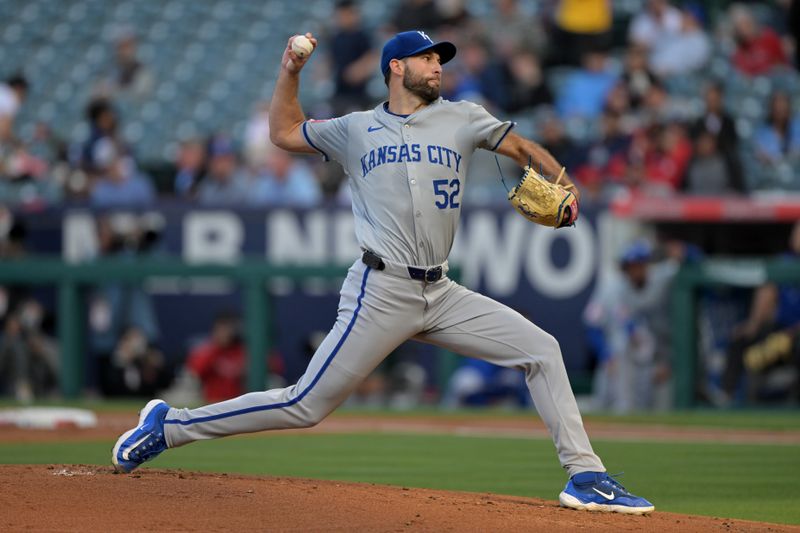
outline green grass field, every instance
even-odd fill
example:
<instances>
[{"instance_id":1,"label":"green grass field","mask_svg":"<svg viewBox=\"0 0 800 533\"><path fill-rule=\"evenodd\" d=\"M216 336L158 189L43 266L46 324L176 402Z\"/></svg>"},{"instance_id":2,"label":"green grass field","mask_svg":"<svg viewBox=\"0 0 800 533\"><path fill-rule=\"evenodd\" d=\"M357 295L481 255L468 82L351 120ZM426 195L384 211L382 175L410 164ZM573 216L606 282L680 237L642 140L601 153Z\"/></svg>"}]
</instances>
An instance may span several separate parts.
<instances>
[{"instance_id":1,"label":"green grass field","mask_svg":"<svg viewBox=\"0 0 800 533\"><path fill-rule=\"evenodd\" d=\"M466 491L487 492L555 499L565 481L550 440L439 435L381 434L288 434L274 433L197 443L165 454L151 463L152 467L343 480ZM658 510L774 522L800 524L799 446L654 442L618 442L594 439L594 446L611 472L626 471L621 480L632 491L653 500ZM0 460L4 463L71 463L108 464L112 442L22 444L0 443ZM798 415L789 411L773 413L690 413L649 417L599 419L617 423L650 423L762 429L798 429ZM485 415L477 413L443 415L458 418ZM434 416L435 411L415 413Z\"/></svg>"},{"instance_id":2,"label":"green grass field","mask_svg":"<svg viewBox=\"0 0 800 533\"><path fill-rule=\"evenodd\" d=\"M796 409L780 409L766 410L754 409L710 410L698 409L657 413L645 413L621 416L609 414L588 414L583 417L586 422L604 422L618 424L724 428L731 429L748 429L778 431L800 431L800 411ZM462 409L452 412L445 411L435 406L409 410L393 411L371 408L342 408L336 411L334 416L340 417L357 416L377 416L391 418L410 418L422 416L442 416L455 419L509 419L528 420L533 415L528 411L517 409L484 408L476 409ZM60 406L84 408L100 412L115 412L136 413L148 401L135 399L115 400L83 400L40 401L32 406L51 406L55 403ZM0 408L18 408L18 404L8 399L0 399Z\"/></svg>"}]
</instances>

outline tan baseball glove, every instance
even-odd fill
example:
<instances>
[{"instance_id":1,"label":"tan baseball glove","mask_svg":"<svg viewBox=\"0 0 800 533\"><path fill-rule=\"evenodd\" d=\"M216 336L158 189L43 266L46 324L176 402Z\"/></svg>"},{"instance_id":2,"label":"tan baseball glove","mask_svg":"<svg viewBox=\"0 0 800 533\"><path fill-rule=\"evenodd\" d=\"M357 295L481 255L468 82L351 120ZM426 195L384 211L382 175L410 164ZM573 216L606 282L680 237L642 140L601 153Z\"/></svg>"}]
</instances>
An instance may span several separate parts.
<instances>
[{"instance_id":1,"label":"tan baseball glove","mask_svg":"<svg viewBox=\"0 0 800 533\"><path fill-rule=\"evenodd\" d=\"M578 202L574 193L570 189L574 189L574 183L563 186L559 184L563 177L565 171L563 167L555 182L550 182L530 166L526 166L521 182L509 192L508 199L517 211L531 221L541 225L557 228L573 225L578 217Z\"/></svg>"}]
</instances>

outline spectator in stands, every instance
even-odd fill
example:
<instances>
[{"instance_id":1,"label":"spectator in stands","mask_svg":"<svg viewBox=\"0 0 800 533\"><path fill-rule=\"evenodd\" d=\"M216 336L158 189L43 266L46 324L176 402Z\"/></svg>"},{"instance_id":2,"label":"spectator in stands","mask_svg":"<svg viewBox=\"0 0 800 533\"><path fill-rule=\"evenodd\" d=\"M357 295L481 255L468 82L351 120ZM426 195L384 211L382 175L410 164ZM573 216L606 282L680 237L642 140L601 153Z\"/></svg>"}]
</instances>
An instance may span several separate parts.
<instances>
[{"instance_id":1,"label":"spectator in stands","mask_svg":"<svg viewBox=\"0 0 800 533\"><path fill-rule=\"evenodd\" d=\"M196 194L201 180L206 170L206 145L198 139L190 139L181 143L178 150L177 161L176 165L177 169L174 181L174 189L177 196L184 198L194 198Z\"/></svg>"},{"instance_id":2,"label":"spectator in stands","mask_svg":"<svg viewBox=\"0 0 800 533\"><path fill-rule=\"evenodd\" d=\"M664 33L652 42L649 60L651 70L662 79L672 76L688 75L700 71L709 61L712 51L711 40L704 30L701 24L700 14L697 9L685 8L681 12L681 26L679 31L675 33Z\"/></svg>"},{"instance_id":3,"label":"spectator in stands","mask_svg":"<svg viewBox=\"0 0 800 533\"><path fill-rule=\"evenodd\" d=\"M89 297L89 347L97 359L96 363L100 368L99 376L105 376L114 352L125 331L134 328L143 333L150 344L156 343L160 335L159 326L152 299L140 284L106 283L98 287ZM121 261L130 261L139 257L152 255L157 249L162 230L157 218L146 218L138 219L126 213L105 215L97 218L97 236L100 256Z\"/></svg>"},{"instance_id":4,"label":"spectator in stands","mask_svg":"<svg viewBox=\"0 0 800 533\"><path fill-rule=\"evenodd\" d=\"M17 218L13 212L6 206L0 204L0 259L5 260L23 258L26 254L26 248L25 241L27 236L27 232L25 224ZM0 299L8 303L7 294L1 294ZM4 306L0 306L1 312Z\"/></svg>"},{"instance_id":5,"label":"spectator in stands","mask_svg":"<svg viewBox=\"0 0 800 533\"><path fill-rule=\"evenodd\" d=\"M790 3L787 15L787 22L794 50L794 58L796 70L800 71L800 0L790 0Z\"/></svg>"},{"instance_id":6,"label":"spectator in stands","mask_svg":"<svg viewBox=\"0 0 800 533\"><path fill-rule=\"evenodd\" d=\"M6 82L0 84L0 144L10 141L13 136L13 128L14 120L19 110L27 95L29 89L29 85L25 77L20 74L12 75Z\"/></svg>"},{"instance_id":7,"label":"spectator in stands","mask_svg":"<svg viewBox=\"0 0 800 533\"><path fill-rule=\"evenodd\" d=\"M685 192L692 195L714 196L731 194L737 190L733 183L733 179L730 174L726 159L719 149L716 136L709 132L704 130L694 139L694 154L687 171L685 183Z\"/></svg>"},{"instance_id":8,"label":"spectator in stands","mask_svg":"<svg viewBox=\"0 0 800 533\"><path fill-rule=\"evenodd\" d=\"M747 6L740 4L734 4L730 9L730 15L732 22L736 47L732 60L733 64L740 73L750 76L767 74L776 66L789 64L780 37L770 28L761 26Z\"/></svg>"},{"instance_id":9,"label":"spectator in stands","mask_svg":"<svg viewBox=\"0 0 800 533\"><path fill-rule=\"evenodd\" d=\"M517 50L507 57L506 69L509 77L508 92L505 96L505 100L501 105L504 111L511 113L516 113L526 109L541 105L552 104L553 97L544 77L539 58L534 52L526 50Z\"/></svg>"},{"instance_id":10,"label":"spectator in stands","mask_svg":"<svg viewBox=\"0 0 800 533\"><path fill-rule=\"evenodd\" d=\"M61 198L61 190L57 184L47 179L48 162L30 151L28 145L13 132L15 118L28 93L28 83L23 75L14 75L5 82L0 84L0 203L11 205L24 205L37 207L46 201L54 202Z\"/></svg>"},{"instance_id":11,"label":"spectator in stands","mask_svg":"<svg viewBox=\"0 0 800 533\"><path fill-rule=\"evenodd\" d=\"M461 46L458 62L458 75L456 83L452 90L452 95L455 100L467 99L476 100L490 107L496 103L502 106L505 102L509 92L508 81L501 66L492 62L486 43L475 39Z\"/></svg>"},{"instance_id":12,"label":"spectator in stands","mask_svg":"<svg viewBox=\"0 0 800 533\"><path fill-rule=\"evenodd\" d=\"M82 145L79 166L92 177L101 171L101 166L107 163L117 153L127 151L124 143L118 133L118 116L110 100L103 98L95 98L90 101L86 109L86 117L89 127L89 137Z\"/></svg>"},{"instance_id":13,"label":"spectator in stands","mask_svg":"<svg viewBox=\"0 0 800 533\"><path fill-rule=\"evenodd\" d=\"M19 402L28 403L36 398L56 393L59 369L58 347L52 335L52 317L36 299L28 286L0 286L0 393L10 393ZM0 206L0 262L24 257L26 253L26 226L6 208Z\"/></svg>"},{"instance_id":14,"label":"spectator in stands","mask_svg":"<svg viewBox=\"0 0 800 533\"><path fill-rule=\"evenodd\" d=\"M684 106L677 99L670 95L666 88L660 81L656 80L649 87L638 111L640 124L664 124L673 121L682 121L687 119L689 115L689 110Z\"/></svg>"},{"instance_id":15,"label":"spectator in stands","mask_svg":"<svg viewBox=\"0 0 800 533\"><path fill-rule=\"evenodd\" d=\"M172 371L162 352L151 343L143 331L136 327L129 327L123 333L114 349L108 365L103 374L102 391L107 396L133 396L146 397L155 396L170 384L172 377Z\"/></svg>"},{"instance_id":16,"label":"spectator in stands","mask_svg":"<svg viewBox=\"0 0 800 533\"><path fill-rule=\"evenodd\" d=\"M330 38L329 59L333 73L335 86L332 105L335 116L343 115L354 110L363 109L369 102L367 86L374 73L377 57L371 41L370 35L362 25L359 6L352 0L339 0L336 5L334 16L334 27Z\"/></svg>"},{"instance_id":17,"label":"spectator in stands","mask_svg":"<svg viewBox=\"0 0 800 533\"><path fill-rule=\"evenodd\" d=\"M648 186L654 190L663 188L672 192L679 190L682 186L686 170L692 155L692 145L684 126L677 122L672 122L663 127L658 136L653 150L647 155L646 168Z\"/></svg>"},{"instance_id":18,"label":"spectator in stands","mask_svg":"<svg viewBox=\"0 0 800 533\"><path fill-rule=\"evenodd\" d=\"M209 337L190 352L186 362L187 369L199 379L202 385L204 398L208 402L220 401L241 395L244 389L244 377L246 365L245 348L242 338L240 321L237 315L225 312L219 314L215 319Z\"/></svg>"},{"instance_id":19,"label":"spectator in stands","mask_svg":"<svg viewBox=\"0 0 800 533\"><path fill-rule=\"evenodd\" d=\"M100 80L95 90L95 95L110 98L128 98L133 100L142 101L149 97L153 90L155 82L152 72L138 59L137 50L137 37L131 29L121 29L114 42L115 52L115 62L105 77Z\"/></svg>"},{"instance_id":20,"label":"spectator in stands","mask_svg":"<svg viewBox=\"0 0 800 533\"><path fill-rule=\"evenodd\" d=\"M267 156L264 166L257 170L254 181L248 193L248 199L251 204L264 205L281 205L303 207L313 207L321 202L322 196L318 182L312 170L304 161L292 156L287 152L273 146Z\"/></svg>"},{"instance_id":21,"label":"spectator in stands","mask_svg":"<svg viewBox=\"0 0 800 533\"><path fill-rule=\"evenodd\" d=\"M610 280L599 285L584 311L584 320L592 349L598 360L593 387L595 409L610 409L618 414L637 410L669 408L670 350L669 293L672 281L687 253L687 248L678 242L665 245L665 259L656 262L652 245L647 240L637 240L626 246L619 258L619 269Z\"/></svg>"},{"instance_id":22,"label":"spectator in stands","mask_svg":"<svg viewBox=\"0 0 800 533\"><path fill-rule=\"evenodd\" d=\"M586 119L594 119L601 115L607 96L618 80L618 76L610 67L605 53L598 51L589 51L582 57L582 67L569 75L556 98L556 108L562 118L578 117Z\"/></svg>"},{"instance_id":23,"label":"spectator in stands","mask_svg":"<svg viewBox=\"0 0 800 533\"><path fill-rule=\"evenodd\" d=\"M96 157L94 163L97 174L90 193L90 201L93 206L102 208L113 207L142 207L150 205L155 201L156 195L154 187L150 178L139 171L133 158L118 152L115 145L109 145L111 151Z\"/></svg>"},{"instance_id":24,"label":"spectator in stands","mask_svg":"<svg viewBox=\"0 0 800 533\"><path fill-rule=\"evenodd\" d=\"M601 201L608 200L614 194L614 190L623 184L627 169L626 157L631 144L632 137L625 129L623 125L624 118L616 111L606 109L602 115L600 138L589 143L581 155L579 163L573 167L575 176L583 187L583 201Z\"/></svg>"},{"instance_id":25,"label":"spectator in stands","mask_svg":"<svg viewBox=\"0 0 800 533\"><path fill-rule=\"evenodd\" d=\"M729 178L729 186L732 191L745 192L745 187L741 169L741 164L739 156L739 140L733 118L723 108L724 97L722 84L712 81L707 84L704 94L705 108L703 114L695 120L691 128L691 134L696 139L705 134L713 135L717 151L724 157Z\"/></svg>"},{"instance_id":26,"label":"spectator in stands","mask_svg":"<svg viewBox=\"0 0 800 533\"><path fill-rule=\"evenodd\" d=\"M551 39L552 43L549 63L555 65L563 65L578 66L582 64L584 56L593 52L606 53L611 47L612 0L559 0L555 8Z\"/></svg>"},{"instance_id":27,"label":"spectator in stands","mask_svg":"<svg viewBox=\"0 0 800 533\"><path fill-rule=\"evenodd\" d=\"M474 35L474 19L466 4L466 0L437 0L436 5L441 21L442 31L447 31L455 29L458 31L465 31L470 35Z\"/></svg>"},{"instance_id":28,"label":"spectator in stands","mask_svg":"<svg viewBox=\"0 0 800 533\"><path fill-rule=\"evenodd\" d=\"M558 116L552 113L546 113L541 120L539 127L540 129L540 143L549 152L563 165L567 168L572 168L577 163L579 155L577 146L566 134L563 123Z\"/></svg>"},{"instance_id":29,"label":"spectator in stands","mask_svg":"<svg viewBox=\"0 0 800 533\"><path fill-rule=\"evenodd\" d=\"M757 288L754 292L748 319L733 330L728 350L726 367L722 377L722 391L713 397L719 405L726 406L735 400L740 389L743 375L747 376L745 396L752 402L771 392L763 381L772 370L794 366L795 376L793 387L794 401L800 400L800 314L800 285L769 282ZM780 256L782 260L794 265L800 265L800 222L796 222L790 234L788 251Z\"/></svg>"},{"instance_id":30,"label":"spectator in stands","mask_svg":"<svg viewBox=\"0 0 800 533\"><path fill-rule=\"evenodd\" d=\"M435 31L443 24L444 18L440 12L435 0L403 0L399 2L387 28L387 33L394 33L418 29L429 31Z\"/></svg>"},{"instance_id":31,"label":"spectator in stands","mask_svg":"<svg viewBox=\"0 0 800 533\"><path fill-rule=\"evenodd\" d=\"M272 144L269 138L269 112L270 100L259 102L255 111L248 121L245 131L244 138L244 160L249 169L253 169L263 165L268 153L271 149Z\"/></svg>"},{"instance_id":32,"label":"spectator in stands","mask_svg":"<svg viewBox=\"0 0 800 533\"><path fill-rule=\"evenodd\" d=\"M34 126L33 134L25 142L27 150L31 155L41 161L53 171L65 174L68 167L68 148L64 140L59 137L47 123L41 121L37 121ZM62 176L54 178L58 181L63 182Z\"/></svg>"},{"instance_id":33,"label":"spectator in stands","mask_svg":"<svg viewBox=\"0 0 800 533\"><path fill-rule=\"evenodd\" d=\"M692 155L692 145L681 123L672 122L665 125L656 123L636 132L633 136L628 154L626 182L632 189L650 194L661 195L671 195L681 189L687 168Z\"/></svg>"},{"instance_id":34,"label":"spectator in stands","mask_svg":"<svg viewBox=\"0 0 800 533\"><path fill-rule=\"evenodd\" d=\"M629 26L628 36L631 44L649 50L658 41L680 32L682 24L682 16L680 10L671 5L668 0L647 0L646 9L634 16Z\"/></svg>"},{"instance_id":35,"label":"spectator in stands","mask_svg":"<svg viewBox=\"0 0 800 533\"><path fill-rule=\"evenodd\" d=\"M27 144L18 139L14 137L5 142L0 142L0 203L6 203L10 205L25 205L31 207L39 207L44 203L50 201L54 202L61 198L61 190L58 184L48 178L48 162L34 156L29 150Z\"/></svg>"},{"instance_id":36,"label":"spectator in stands","mask_svg":"<svg viewBox=\"0 0 800 533\"><path fill-rule=\"evenodd\" d=\"M630 45L625 53L624 68L621 78L628 91L633 109L638 109L643 103L651 87L656 81L655 76L649 68L648 63L648 55L647 51L643 46L637 45Z\"/></svg>"},{"instance_id":37,"label":"spectator in stands","mask_svg":"<svg viewBox=\"0 0 800 533\"><path fill-rule=\"evenodd\" d=\"M529 16L520 9L518 0L494 0L494 8L480 18L479 22L482 28L481 34L488 44L493 53L499 57L509 57L518 50L524 50L532 53L541 59L547 51L547 36L540 18L536 16Z\"/></svg>"},{"instance_id":38,"label":"spectator in stands","mask_svg":"<svg viewBox=\"0 0 800 533\"><path fill-rule=\"evenodd\" d=\"M615 119L615 127L620 131L629 134L642 125L640 124L641 118L638 113L634 110L630 93L627 86L624 82L620 81L611 90L607 96L604 108L603 115L613 114Z\"/></svg>"},{"instance_id":39,"label":"spectator in stands","mask_svg":"<svg viewBox=\"0 0 800 533\"><path fill-rule=\"evenodd\" d=\"M247 176L239 166L235 149L230 139L222 136L215 136L211 141L209 147L209 155L208 172L198 187L197 199L201 204L210 205L236 205L246 203L250 195Z\"/></svg>"},{"instance_id":40,"label":"spectator in stands","mask_svg":"<svg viewBox=\"0 0 800 533\"><path fill-rule=\"evenodd\" d=\"M59 362L59 352L57 343L45 323L48 318L42 305L33 298L25 298L8 313L0 339L0 375L6 383L0 384L12 390L16 400L28 404L35 398L55 394L58 388Z\"/></svg>"},{"instance_id":41,"label":"spectator in stands","mask_svg":"<svg viewBox=\"0 0 800 533\"><path fill-rule=\"evenodd\" d=\"M781 91L777 91L772 94L769 104L769 112L766 122L756 129L753 139L756 156L765 163L776 164L789 159L797 160L800 156L800 115L793 113L791 107L792 103L788 94Z\"/></svg>"}]
</instances>

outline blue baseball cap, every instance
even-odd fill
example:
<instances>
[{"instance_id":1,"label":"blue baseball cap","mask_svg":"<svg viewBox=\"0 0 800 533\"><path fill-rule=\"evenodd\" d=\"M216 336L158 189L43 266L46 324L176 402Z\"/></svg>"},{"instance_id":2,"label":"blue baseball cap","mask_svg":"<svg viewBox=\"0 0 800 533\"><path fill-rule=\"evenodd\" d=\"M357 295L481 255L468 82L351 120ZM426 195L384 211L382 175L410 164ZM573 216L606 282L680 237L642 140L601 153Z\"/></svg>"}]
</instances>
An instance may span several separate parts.
<instances>
[{"instance_id":1,"label":"blue baseball cap","mask_svg":"<svg viewBox=\"0 0 800 533\"><path fill-rule=\"evenodd\" d=\"M637 240L627 245L623 250L619 258L619 261L623 266L635 263L645 263L651 261L653 254L653 249L650 243L643 239L637 239Z\"/></svg>"},{"instance_id":2,"label":"blue baseball cap","mask_svg":"<svg viewBox=\"0 0 800 533\"><path fill-rule=\"evenodd\" d=\"M423 31L405 31L397 34L384 45L382 53L381 64L381 72L385 75L389 69L389 64L392 59L401 59L419 54L423 52L431 49L437 52L440 57L441 64L448 62L456 55L456 46L450 42L444 41L436 43Z\"/></svg>"}]
</instances>

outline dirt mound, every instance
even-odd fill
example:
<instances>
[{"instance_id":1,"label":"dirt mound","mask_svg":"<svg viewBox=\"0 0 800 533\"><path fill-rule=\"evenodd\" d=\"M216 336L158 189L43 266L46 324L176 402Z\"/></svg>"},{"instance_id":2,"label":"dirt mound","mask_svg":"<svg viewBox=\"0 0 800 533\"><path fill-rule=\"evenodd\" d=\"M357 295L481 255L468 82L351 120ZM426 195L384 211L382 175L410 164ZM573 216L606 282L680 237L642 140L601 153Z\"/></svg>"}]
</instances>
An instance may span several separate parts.
<instances>
[{"instance_id":1,"label":"dirt mound","mask_svg":"<svg viewBox=\"0 0 800 533\"><path fill-rule=\"evenodd\" d=\"M0 469L0 485L9 489L0 491L0 531L30 530L99 532L122 530L176 530L363 531L615 531L741 531L800 532L798 527L657 512L645 517L578 512L560 508L555 502L520 497L290 478L255 477L144 469L129 475L115 474L111 468L83 465L2 465Z\"/></svg>"}]
</instances>

